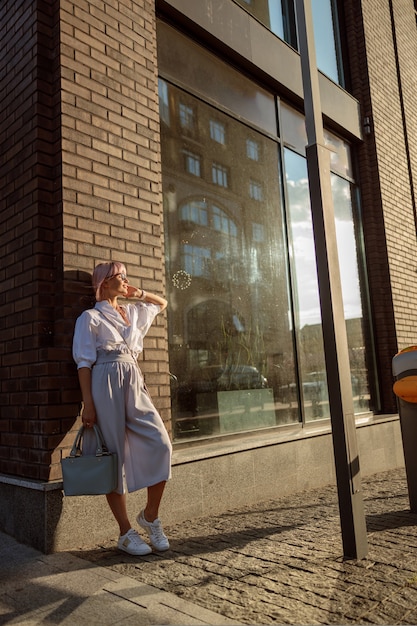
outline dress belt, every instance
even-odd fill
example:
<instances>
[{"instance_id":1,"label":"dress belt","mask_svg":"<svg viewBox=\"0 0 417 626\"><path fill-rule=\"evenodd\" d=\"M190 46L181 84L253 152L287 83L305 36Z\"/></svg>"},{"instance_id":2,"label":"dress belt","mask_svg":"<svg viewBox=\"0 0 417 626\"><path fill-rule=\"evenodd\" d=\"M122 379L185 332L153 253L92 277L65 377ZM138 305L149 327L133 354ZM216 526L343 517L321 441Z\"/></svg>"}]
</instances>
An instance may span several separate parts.
<instances>
[{"instance_id":1,"label":"dress belt","mask_svg":"<svg viewBox=\"0 0 417 626\"><path fill-rule=\"evenodd\" d=\"M117 362L129 362L133 364L137 364L134 358L131 354L117 351L98 351L97 358L95 365L106 363Z\"/></svg>"}]
</instances>

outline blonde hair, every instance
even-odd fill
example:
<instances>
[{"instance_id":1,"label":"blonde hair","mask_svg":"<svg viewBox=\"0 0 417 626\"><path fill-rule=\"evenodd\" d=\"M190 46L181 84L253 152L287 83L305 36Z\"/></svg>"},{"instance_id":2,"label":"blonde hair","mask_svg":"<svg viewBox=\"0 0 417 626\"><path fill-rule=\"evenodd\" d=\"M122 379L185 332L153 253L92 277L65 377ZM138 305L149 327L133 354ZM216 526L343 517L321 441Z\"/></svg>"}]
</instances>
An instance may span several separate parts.
<instances>
[{"instance_id":1,"label":"blonde hair","mask_svg":"<svg viewBox=\"0 0 417 626\"><path fill-rule=\"evenodd\" d=\"M123 263L115 261L113 262L104 262L97 265L94 270L92 278L92 282L95 295L96 301L101 301L102 299L101 291L104 281L119 273L126 273L126 269Z\"/></svg>"}]
</instances>

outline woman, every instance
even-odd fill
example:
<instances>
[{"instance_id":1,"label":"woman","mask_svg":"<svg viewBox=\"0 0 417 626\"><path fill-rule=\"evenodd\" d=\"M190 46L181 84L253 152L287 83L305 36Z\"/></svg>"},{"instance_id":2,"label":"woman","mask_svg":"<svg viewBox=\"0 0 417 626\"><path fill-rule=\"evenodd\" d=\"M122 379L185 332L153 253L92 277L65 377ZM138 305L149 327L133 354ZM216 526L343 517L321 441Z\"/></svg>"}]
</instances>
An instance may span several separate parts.
<instances>
[{"instance_id":1,"label":"woman","mask_svg":"<svg viewBox=\"0 0 417 626\"><path fill-rule=\"evenodd\" d=\"M95 269L92 280L96 299L95 308L83 312L76 321L73 344L73 355L78 368L78 373L83 402L82 423L88 430L98 423L109 450L118 454L118 485L115 491L107 495L108 504L119 526L120 533L118 549L134 555L147 555L153 550L131 526L127 513L124 478L129 493L147 487L147 505L136 518L139 525L148 533L150 542L156 550L166 550L170 547L158 516L159 508L165 485L171 474L171 456L172 448L167 431L145 387L143 377L136 361L138 355L143 349L143 339L157 314L166 309L167 301L163 298L129 285L124 264L118 262L100 263ZM84 439L84 452L88 454L95 450L94 432L86 431ZM136 298L138 302L119 306L118 297Z\"/></svg>"}]
</instances>

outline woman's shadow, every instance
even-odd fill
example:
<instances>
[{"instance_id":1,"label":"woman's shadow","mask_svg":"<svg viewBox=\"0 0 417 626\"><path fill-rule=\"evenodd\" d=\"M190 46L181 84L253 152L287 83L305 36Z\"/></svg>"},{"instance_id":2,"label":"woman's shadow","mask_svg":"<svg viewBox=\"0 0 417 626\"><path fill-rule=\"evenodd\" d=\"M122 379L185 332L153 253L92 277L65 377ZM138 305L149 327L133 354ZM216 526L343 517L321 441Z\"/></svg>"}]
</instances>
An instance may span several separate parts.
<instances>
[{"instance_id":1,"label":"woman's shadow","mask_svg":"<svg viewBox=\"0 0 417 626\"><path fill-rule=\"evenodd\" d=\"M60 468L54 468L52 464L56 462L56 452L60 451L60 459L68 456L77 432L81 424L80 417L81 399L76 366L72 356L72 343L74 328L76 320L83 311L94 306L95 300L92 285L92 274L88 272L77 270L64 271L61 306L56 308L54 333L52 339L52 357L57 359L56 370L60 387L56 389L51 389L51 397L59 398L59 402L50 402L49 411L60 415L60 421L59 434L54 432L54 440L59 439L54 447L50 449L51 480L60 481L61 473ZM58 525L62 514L64 493L59 488L48 493L54 500L53 505L49 505L49 513L47 522L48 530L43 541L34 541L34 545L43 552L48 553L55 551L55 537Z\"/></svg>"}]
</instances>

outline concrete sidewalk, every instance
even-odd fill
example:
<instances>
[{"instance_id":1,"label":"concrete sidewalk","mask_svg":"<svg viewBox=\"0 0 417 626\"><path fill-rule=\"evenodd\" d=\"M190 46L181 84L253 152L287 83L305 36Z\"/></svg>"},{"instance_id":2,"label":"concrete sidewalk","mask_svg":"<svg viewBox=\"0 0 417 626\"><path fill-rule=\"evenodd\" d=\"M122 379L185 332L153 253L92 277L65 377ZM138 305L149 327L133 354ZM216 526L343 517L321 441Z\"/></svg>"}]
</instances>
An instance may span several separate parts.
<instances>
[{"instance_id":1,"label":"concrete sidewalk","mask_svg":"<svg viewBox=\"0 0 417 626\"><path fill-rule=\"evenodd\" d=\"M87 551L83 550L46 556L16 543L9 537L0 535L0 624L162 624L339 624L417 624L417 515L410 513L404 470L396 470L362 480L368 531L369 552L366 559L359 561L343 561L336 487L331 487L307 492L226 513L215 517L193 520L166 530L171 542L171 551L134 558L117 551L114 542Z\"/></svg>"},{"instance_id":2,"label":"concrete sidewalk","mask_svg":"<svg viewBox=\"0 0 417 626\"><path fill-rule=\"evenodd\" d=\"M31 548L17 543L6 535L0 533L0 624L33 626L65 624L89 626L93 625L108 626L116 624L143 626L158 624L186 625L231 624L235 622L174 595L149 586L110 568L101 567L67 553L45 555Z\"/></svg>"}]
</instances>

